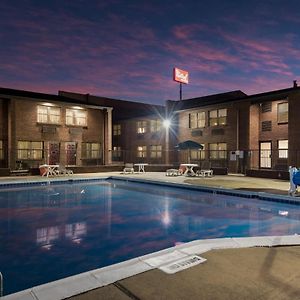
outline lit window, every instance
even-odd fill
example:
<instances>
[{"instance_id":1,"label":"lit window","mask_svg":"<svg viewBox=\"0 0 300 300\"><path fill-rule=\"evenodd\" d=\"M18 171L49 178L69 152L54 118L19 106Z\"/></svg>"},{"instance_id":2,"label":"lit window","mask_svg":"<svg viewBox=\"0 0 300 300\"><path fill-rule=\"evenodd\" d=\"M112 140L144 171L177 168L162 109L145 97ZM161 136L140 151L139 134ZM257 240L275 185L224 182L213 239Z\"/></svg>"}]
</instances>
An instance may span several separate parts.
<instances>
[{"instance_id":1,"label":"lit window","mask_svg":"<svg viewBox=\"0 0 300 300\"><path fill-rule=\"evenodd\" d=\"M121 135L121 125L119 124L115 124L117 125L113 125L113 134L114 136L118 136Z\"/></svg>"},{"instance_id":2,"label":"lit window","mask_svg":"<svg viewBox=\"0 0 300 300\"><path fill-rule=\"evenodd\" d=\"M192 129L198 128L202 128L205 127L205 112L198 112L196 113L191 113L189 116L189 127Z\"/></svg>"},{"instance_id":3,"label":"lit window","mask_svg":"<svg viewBox=\"0 0 300 300\"><path fill-rule=\"evenodd\" d=\"M84 110L70 109L66 109L66 123L67 125L82 126L87 126L87 112Z\"/></svg>"},{"instance_id":4,"label":"lit window","mask_svg":"<svg viewBox=\"0 0 300 300\"><path fill-rule=\"evenodd\" d=\"M155 119L157 120L151 120L150 123L150 132L157 132L161 131L162 125L162 123L160 119Z\"/></svg>"},{"instance_id":5,"label":"lit window","mask_svg":"<svg viewBox=\"0 0 300 300\"><path fill-rule=\"evenodd\" d=\"M150 157L153 158L161 158L162 156L162 145L151 145L150 148Z\"/></svg>"},{"instance_id":6,"label":"lit window","mask_svg":"<svg viewBox=\"0 0 300 300\"><path fill-rule=\"evenodd\" d=\"M220 109L218 110L214 110L209 112L209 125L211 126L215 126L226 125L227 123L227 109Z\"/></svg>"},{"instance_id":7,"label":"lit window","mask_svg":"<svg viewBox=\"0 0 300 300\"><path fill-rule=\"evenodd\" d=\"M0 159L4 159L4 155L3 142L4 141L0 140Z\"/></svg>"},{"instance_id":8,"label":"lit window","mask_svg":"<svg viewBox=\"0 0 300 300\"><path fill-rule=\"evenodd\" d=\"M284 102L286 103L282 103L278 104L277 109L278 107L278 113L277 115L278 119L278 123L288 123L288 102Z\"/></svg>"},{"instance_id":9,"label":"lit window","mask_svg":"<svg viewBox=\"0 0 300 300\"><path fill-rule=\"evenodd\" d=\"M120 158L121 158L122 151L120 146L114 146L113 149L112 157L115 159Z\"/></svg>"},{"instance_id":10,"label":"lit window","mask_svg":"<svg viewBox=\"0 0 300 300\"><path fill-rule=\"evenodd\" d=\"M145 121L138 121L137 124L137 132L138 134L142 134L146 132L147 122Z\"/></svg>"},{"instance_id":11,"label":"lit window","mask_svg":"<svg viewBox=\"0 0 300 300\"><path fill-rule=\"evenodd\" d=\"M18 159L26 159L39 160L43 158L43 142L22 141L21 141L18 141Z\"/></svg>"},{"instance_id":12,"label":"lit window","mask_svg":"<svg viewBox=\"0 0 300 300\"><path fill-rule=\"evenodd\" d=\"M284 158L284 159L288 158L288 140L278 140L278 152L279 158Z\"/></svg>"},{"instance_id":13,"label":"lit window","mask_svg":"<svg viewBox=\"0 0 300 300\"><path fill-rule=\"evenodd\" d=\"M39 123L58 124L60 123L61 117L61 109L57 107L52 107L39 105L37 108L37 119Z\"/></svg>"},{"instance_id":14,"label":"lit window","mask_svg":"<svg viewBox=\"0 0 300 300\"><path fill-rule=\"evenodd\" d=\"M147 157L147 146L138 146L137 149L137 157L139 158L143 158Z\"/></svg>"},{"instance_id":15,"label":"lit window","mask_svg":"<svg viewBox=\"0 0 300 300\"><path fill-rule=\"evenodd\" d=\"M99 143L82 143L82 157L88 159L97 159L101 158L101 144Z\"/></svg>"},{"instance_id":16,"label":"lit window","mask_svg":"<svg viewBox=\"0 0 300 300\"><path fill-rule=\"evenodd\" d=\"M204 146L203 144L203 149L199 150L192 149L190 153L192 161L193 160L203 160L205 159L205 155Z\"/></svg>"},{"instance_id":17,"label":"lit window","mask_svg":"<svg viewBox=\"0 0 300 300\"><path fill-rule=\"evenodd\" d=\"M210 159L218 159L222 160L227 158L227 144L225 143L212 143L210 144L209 145L209 153Z\"/></svg>"}]
</instances>

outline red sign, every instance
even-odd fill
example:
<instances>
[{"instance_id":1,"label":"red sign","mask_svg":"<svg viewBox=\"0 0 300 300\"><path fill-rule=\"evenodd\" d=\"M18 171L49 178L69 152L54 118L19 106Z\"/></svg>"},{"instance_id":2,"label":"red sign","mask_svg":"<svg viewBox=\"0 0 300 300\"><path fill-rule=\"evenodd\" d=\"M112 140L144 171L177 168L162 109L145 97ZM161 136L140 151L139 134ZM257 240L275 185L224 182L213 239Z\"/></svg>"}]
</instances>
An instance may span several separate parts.
<instances>
[{"instance_id":1,"label":"red sign","mask_svg":"<svg viewBox=\"0 0 300 300\"><path fill-rule=\"evenodd\" d=\"M176 68L174 68L173 73L173 80L181 83L188 84L189 82L189 73L186 71Z\"/></svg>"}]
</instances>

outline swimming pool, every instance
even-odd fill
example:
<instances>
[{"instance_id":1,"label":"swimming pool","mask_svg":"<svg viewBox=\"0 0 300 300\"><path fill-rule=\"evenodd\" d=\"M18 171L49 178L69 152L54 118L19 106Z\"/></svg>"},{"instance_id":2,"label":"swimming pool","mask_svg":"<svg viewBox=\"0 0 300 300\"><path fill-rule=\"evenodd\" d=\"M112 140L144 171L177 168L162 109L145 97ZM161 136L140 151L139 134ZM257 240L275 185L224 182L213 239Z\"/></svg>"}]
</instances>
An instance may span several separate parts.
<instances>
[{"instance_id":1,"label":"swimming pool","mask_svg":"<svg viewBox=\"0 0 300 300\"><path fill-rule=\"evenodd\" d=\"M282 235L300 233L300 206L225 195L174 187L135 182L108 179L106 180L70 182L25 186L5 187L0 188L0 270L4 276L4 294L12 293L23 289L122 261L196 239L272 235Z\"/></svg>"}]
</instances>

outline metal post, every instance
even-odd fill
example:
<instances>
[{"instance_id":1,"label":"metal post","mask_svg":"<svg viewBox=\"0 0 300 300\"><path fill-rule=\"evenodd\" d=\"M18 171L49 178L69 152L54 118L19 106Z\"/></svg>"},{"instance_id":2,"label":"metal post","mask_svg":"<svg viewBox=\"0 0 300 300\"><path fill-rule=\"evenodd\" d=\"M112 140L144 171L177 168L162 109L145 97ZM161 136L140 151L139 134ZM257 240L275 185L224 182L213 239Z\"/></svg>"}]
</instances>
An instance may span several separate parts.
<instances>
[{"instance_id":1,"label":"metal post","mask_svg":"<svg viewBox=\"0 0 300 300\"><path fill-rule=\"evenodd\" d=\"M182 100L182 83L180 81L180 100Z\"/></svg>"},{"instance_id":2,"label":"metal post","mask_svg":"<svg viewBox=\"0 0 300 300\"><path fill-rule=\"evenodd\" d=\"M3 295L3 276L1 272L0 273L0 297L4 296Z\"/></svg>"}]
</instances>

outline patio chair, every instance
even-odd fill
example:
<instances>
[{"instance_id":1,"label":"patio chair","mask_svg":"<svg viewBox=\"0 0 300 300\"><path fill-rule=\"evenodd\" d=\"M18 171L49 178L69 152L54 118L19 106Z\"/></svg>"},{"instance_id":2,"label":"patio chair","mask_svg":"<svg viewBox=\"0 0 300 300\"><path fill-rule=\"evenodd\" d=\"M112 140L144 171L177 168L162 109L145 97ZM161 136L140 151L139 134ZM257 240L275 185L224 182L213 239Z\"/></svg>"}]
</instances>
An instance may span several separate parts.
<instances>
[{"instance_id":1,"label":"patio chair","mask_svg":"<svg viewBox=\"0 0 300 300\"><path fill-rule=\"evenodd\" d=\"M134 174L134 170L133 163L126 163L124 168L122 174Z\"/></svg>"},{"instance_id":2,"label":"patio chair","mask_svg":"<svg viewBox=\"0 0 300 300\"><path fill-rule=\"evenodd\" d=\"M182 166L181 166L177 169L173 168L171 169L167 169L166 172L166 176L179 176L183 174L185 170L186 169Z\"/></svg>"},{"instance_id":3,"label":"patio chair","mask_svg":"<svg viewBox=\"0 0 300 300\"><path fill-rule=\"evenodd\" d=\"M55 171L57 175L72 175L73 173L74 172L70 169L66 169L65 166L61 165L59 165L59 167Z\"/></svg>"},{"instance_id":4,"label":"patio chair","mask_svg":"<svg viewBox=\"0 0 300 300\"><path fill-rule=\"evenodd\" d=\"M196 176L203 177L212 177L213 175L213 170L211 169L211 165L209 161L203 161L201 165L201 169L200 169L196 171Z\"/></svg>"}]
</instances>

